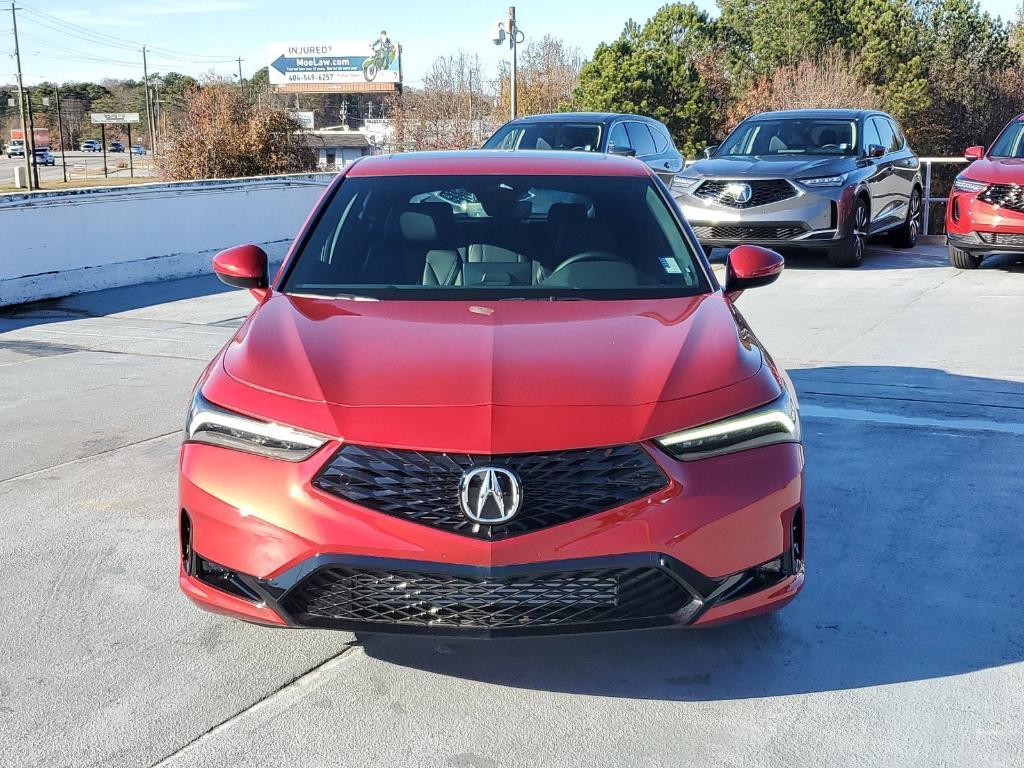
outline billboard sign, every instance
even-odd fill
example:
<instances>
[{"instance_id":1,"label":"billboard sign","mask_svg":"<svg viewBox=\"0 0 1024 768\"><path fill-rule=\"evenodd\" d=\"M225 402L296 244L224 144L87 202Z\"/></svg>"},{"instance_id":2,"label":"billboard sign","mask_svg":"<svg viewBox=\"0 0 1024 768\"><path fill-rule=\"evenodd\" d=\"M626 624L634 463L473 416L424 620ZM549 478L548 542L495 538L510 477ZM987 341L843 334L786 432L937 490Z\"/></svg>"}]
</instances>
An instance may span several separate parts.
<instances>
[{"instance_id":1,"label":"billboard sign","mask_svg":"<svg viewBox=\"0 0 1024 768\"><path fill-rule=\"evenodd\" d=\"M401 84L400 46L390 40L385 32L370 42L309 41L298 43L273 43L268 46L269 83L275 86L306 86L311 88L321 86L327 91L341 85L353 90L373 84Z\"/></svg>"},{"instance_id":2,"label":"billboard sign","mask_svg":"<svg viewBox=\"0 0 1024 768\"><path fill-rule=\"evenodd\" d=\"M314 112L308 111L289 110L288 112L289 116L299 124L302 129L310 131L314 129Z\"/></svg>"},{"instance_id":3,"label":"billboard sign","mask_svg":"<svg viewBox=\"0 0 1024 768\"><path fill-rule=\"evenodd\" d=\"M140 123L140 113L91 113L91 124L115 124Z\"/></svg>"}]
</instances>

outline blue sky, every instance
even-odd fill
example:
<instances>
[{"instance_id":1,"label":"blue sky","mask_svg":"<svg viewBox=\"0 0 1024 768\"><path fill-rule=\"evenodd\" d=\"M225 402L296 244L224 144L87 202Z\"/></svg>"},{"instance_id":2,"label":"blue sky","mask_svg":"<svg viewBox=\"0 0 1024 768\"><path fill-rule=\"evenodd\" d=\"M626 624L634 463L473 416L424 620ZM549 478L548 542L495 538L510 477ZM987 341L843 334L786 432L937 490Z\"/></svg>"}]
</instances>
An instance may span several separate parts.
<instances>
[{"instance_id":1,"label":"blue sky","mask_svg":"<svg viewBox=\"0 0 1024 768\"><path fill-rule=\"evenodd\" d=\"M234 58L242 56L245 77L265 64L267 42L341 41L370 41L383 29L403 45L405 82L416 86L433 57L461 49L478 54L491 74L508 48L496 48L488 39L496 21L507 13L507 1L453 2L402 0L380 3L352 0L87 0L24 0L19 16L23 69L28 84L43 80L97 80L103 77L141 77L141 44L160 50L150 55L150 71L181 71L196 75L211 71L226 74L238 72ZM629 15L642 22L666 0L636 0L626 3L603 0L516 0L518 21L529 38L552 34L578 46L586 57L600 41L615 38ZM13 53L9 11L0 14L0 52ZM1016 0L981 0L982 7L992 13L1012 16ZM0 72L0 81L13 80L14 58L3 56L11 72ZM714 13L715 0L697 0L698 5ZM90 32L82 33L59 22L85 27Z\"/></svg>"}]
</instances>

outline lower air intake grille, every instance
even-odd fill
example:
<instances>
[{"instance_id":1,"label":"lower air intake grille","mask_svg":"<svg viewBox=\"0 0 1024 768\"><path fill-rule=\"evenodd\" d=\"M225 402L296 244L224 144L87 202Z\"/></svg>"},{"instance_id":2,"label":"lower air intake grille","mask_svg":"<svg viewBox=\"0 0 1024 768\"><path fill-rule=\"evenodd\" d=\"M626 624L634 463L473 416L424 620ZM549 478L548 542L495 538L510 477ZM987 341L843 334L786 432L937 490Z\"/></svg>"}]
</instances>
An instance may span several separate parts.
<instances>
[{"instance_id":1,"label":"lower air intake grille","mask_svg":"<svg viewBox=\"0 0 1024 768\"><path fill-rule=\"evenodd\" d=\"M643 448L633 444L605 448L491 456L410 451L346 445L332 457L312 482L315 487L365 507L417 523L476 538L495 540L531 531L608 510L649 495L669 483L666 476ZM521 479L522 507L513 519L502 524L476 525L463 514L459 502L460 484L465 471L479 465L507 467Z\"/></svg>"},{"instance_id":2,"label":"lower air intake grille","mask_svg":"<svg viewBox=\"0 0 1024 768\"><path fill-rule=\"evenodd\" d=\"M665 570L648 566L607 568L491 577L456 576L408 571L377 570L332 566L314 572L286 595L283 606L298 624L329 628L334 624L359 623L474 629L549 627L639 621L671 616L692 603L692 595Z\"/></svg>"},{"instance_id":3,"label":"lower air intake grille","mask_svg":"<svg viewBox=\"0 0 1024 768\"><path fill-rule=\"evenodd\" d=\"M979 236L985 243L999 245L1003 245L1024 246L1024 234L1004 233L978 232Z\"/></svg>"},{"instance_id":4,"label":"lower air intake grille","mask_svg":"<svg viewBox=\"0 0 1024 768\"><path fill-rule=\"evenodd\" d=\"M759 226L723 225L709 226L705 225L693 226L695 234L699 240L717 239L732 240L790 240L802 234L806 231L803 227L794 226L788 227Z\"/></svg>"}]
</instances>

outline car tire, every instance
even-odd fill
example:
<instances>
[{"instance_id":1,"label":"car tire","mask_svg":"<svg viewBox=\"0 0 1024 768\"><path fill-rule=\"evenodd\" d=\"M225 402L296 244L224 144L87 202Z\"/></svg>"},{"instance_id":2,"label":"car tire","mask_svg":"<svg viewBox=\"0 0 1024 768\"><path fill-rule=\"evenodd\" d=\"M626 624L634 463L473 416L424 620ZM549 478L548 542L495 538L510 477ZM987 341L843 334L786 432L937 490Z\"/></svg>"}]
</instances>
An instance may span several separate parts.
<instances>
[{"instance_id":1,"label":"car tire","mask_svg":"<svg viewBox=\"0 0 1024 768\"><path fill-rule=\"evenodd\" d=\"M858 197L855 203L852 230L846 238L829 251L829 260L833 266L841 268L855 268L861 266L867 241L867 231L869 220L869 211L867 203L863 197Z\"/></svg>"},{"instance_id":2,"label":"car tire","mask_svg":"<svg viewBox=\"0 0 1024 768\"><path fill-rule=\"evenodd\" d=\"M948 249L950 265L958 269L976 269L981 263L982 257L963 250L950 245Z\"/></svg>"},{"instance_id":3,"label":"car tire","mask_svg":"<svg viewBox=\"0 0 1024 768\"><path fill-rule=\"evenodd\" d=\"M920 188L914 187L908 206L907 220L900 227L892 232L890 239L894 246L901 248L910 248L914 247L920 234L923 208Z\"/></svg>"}]
</instances>

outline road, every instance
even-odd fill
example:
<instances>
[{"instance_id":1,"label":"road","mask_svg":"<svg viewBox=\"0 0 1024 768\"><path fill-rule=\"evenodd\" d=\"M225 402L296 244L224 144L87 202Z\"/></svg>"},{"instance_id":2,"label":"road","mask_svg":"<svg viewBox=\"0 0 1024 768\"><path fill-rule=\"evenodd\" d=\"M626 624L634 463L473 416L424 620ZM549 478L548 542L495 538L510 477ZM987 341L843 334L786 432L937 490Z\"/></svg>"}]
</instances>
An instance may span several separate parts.
<instances>
[{"instance_id":1,"label":"road","mask_svg":"<svg viewBox=\"0 0 1024 768\"><path fill-rule=\"evenodd\" d=\"M69 178L79 179L90 178L103 178L103 153L81 152L66 152L66 156ZM107 165L109 177L129 178L129 153L107 153ZM24 167L24 159L20 157L8 158L5 154L0 156L0 185L13 184L14 172L15 167ZM55 166L39 166L40 181L63 181L61 153L53 153L56 162ZM151 168L152 160L151 155L132 157L136 177L154 175Z\"/></svg>"},{"instance_id":2,"label":"road","mask_svg":"<svg viewBox=\"0 0 1024 768\"><path fill-rule=\"evenodd\" d=\"M803 408L807 464L808 570L804 594L777 615L703 631L660 630L584 637L472 642L262 629L196 610L177 591L176 458L186 401L195 377L250 309L252 299L207 277L97 293L0 313L0 585L0 753L10 766L403 766L470 768L553 766L986 766L1024 766L1024 618L1021 448L1024 443L1024 265L1001 259L974 272L952 271L939 247L920 247L909 253L874 248L861 270L835 270L808 257L791 261L778 284L743 295L739 307L797 384Z\"/></svg>"}]
</instances>

